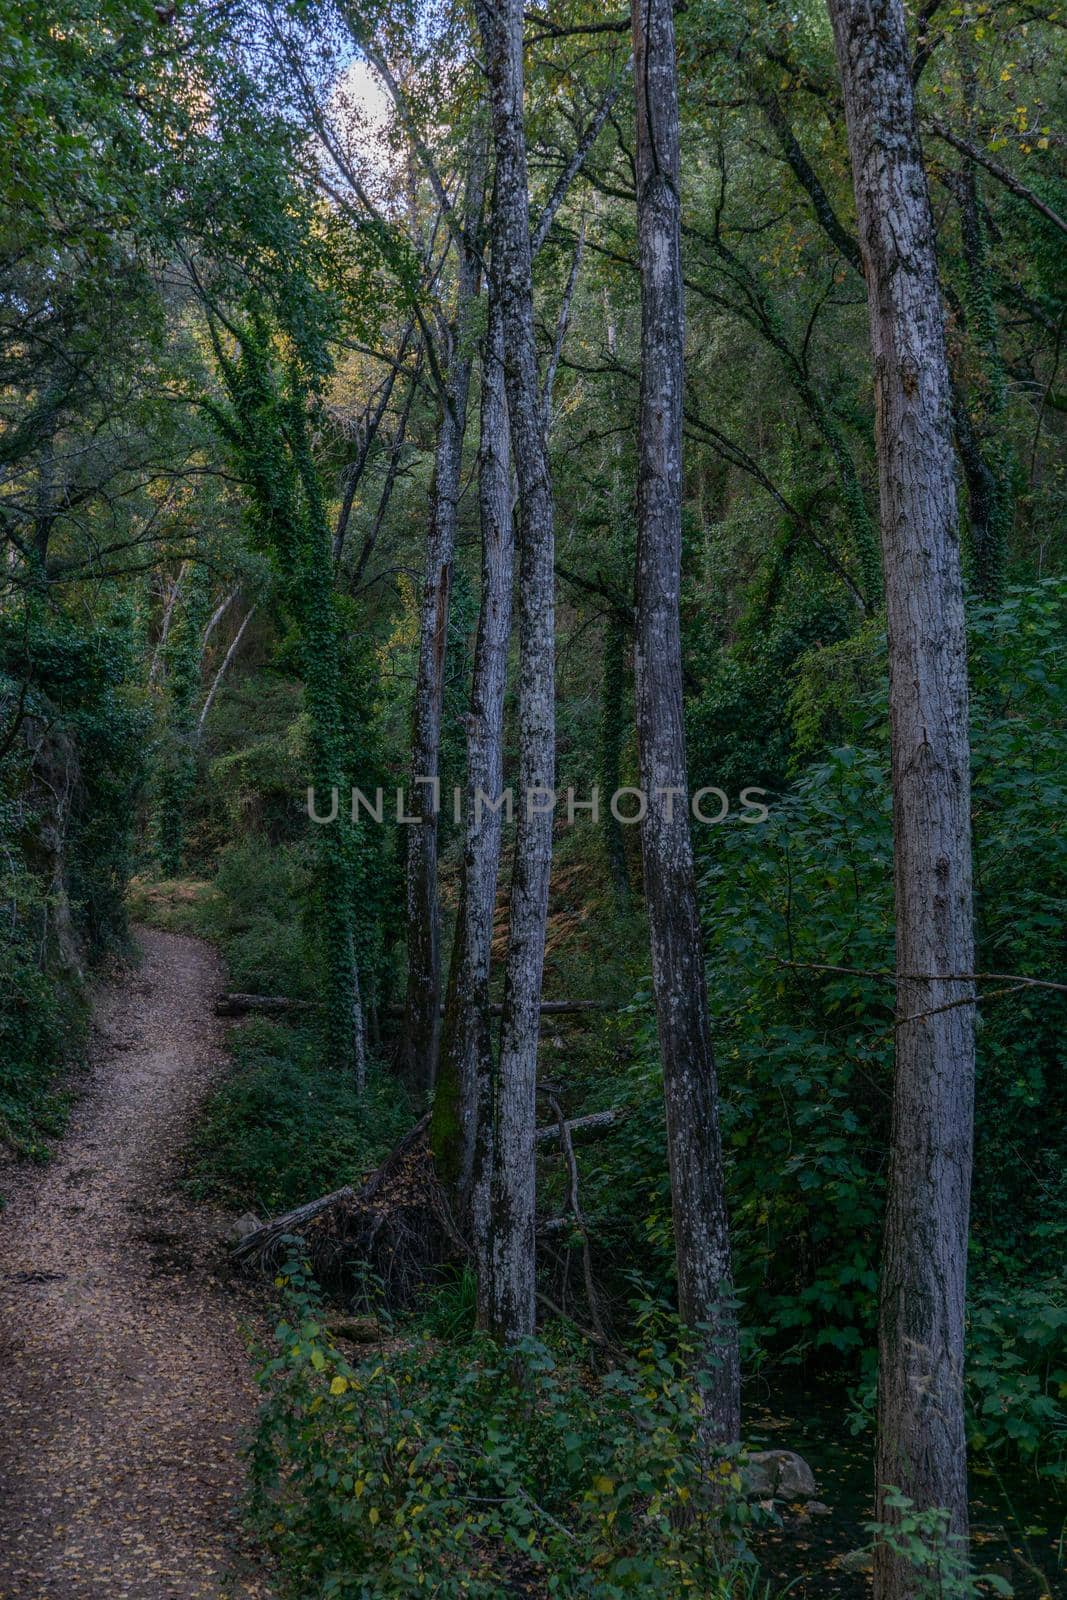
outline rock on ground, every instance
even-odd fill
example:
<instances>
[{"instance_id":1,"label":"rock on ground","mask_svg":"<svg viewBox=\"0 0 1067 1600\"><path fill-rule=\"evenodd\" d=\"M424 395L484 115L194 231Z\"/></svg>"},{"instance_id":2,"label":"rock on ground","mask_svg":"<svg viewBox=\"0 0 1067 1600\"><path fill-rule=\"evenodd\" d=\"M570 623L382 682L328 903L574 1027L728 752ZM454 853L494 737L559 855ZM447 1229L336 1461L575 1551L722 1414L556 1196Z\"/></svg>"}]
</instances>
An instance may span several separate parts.
<instances>
[{"instance_id":1,"label":"rock on ground","mask_svg":"<svg viewBox=\"0 0 1067 1600\"><path fill-rule=\"evenodd\" d=\"M781 1449L749 1453L744 1459L742 1471L746 1494L752 1498L775 1498L783 1500L807 1499L816 1493L816 1482L810 1465L798 1453Z\"/></svg>"}]
</instances>

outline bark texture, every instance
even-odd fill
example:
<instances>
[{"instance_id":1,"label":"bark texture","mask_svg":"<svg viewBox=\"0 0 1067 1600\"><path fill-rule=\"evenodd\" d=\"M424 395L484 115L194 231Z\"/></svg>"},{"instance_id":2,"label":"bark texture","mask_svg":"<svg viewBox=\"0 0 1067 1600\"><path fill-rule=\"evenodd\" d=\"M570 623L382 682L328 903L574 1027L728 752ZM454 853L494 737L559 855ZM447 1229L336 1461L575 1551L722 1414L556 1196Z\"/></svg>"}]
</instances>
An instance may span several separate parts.
<instances>
[{"instance_id":1,"label":"bark texture","mask_svg":"<svg viewBox=\"0 0 1067 1600\"><path fill-rule=\"evenodd\" d=\"M600 783L603 806L601 823L605 853L616 903L621 910L629 904L629 879L622 826L611 808L610 797L619 789L622 779L622 749L624 731L628 643L626 625L622 617L612 614L606 620L602 675L600 723Z\"/></svg>"},{"instance_id":2,"label":"bark texture","mask_svg":"<svg viewBox=\"0 0 1067 1600\"><path fill-rule=\"evenodd\" d=\"M491 1168L494 1065L489 990L490 956L502 833L502 812L482 800L496 801L502 789L504 708L512 609L514 538L508 420L505 390L503 324L499 299L491 292L482 363L479 463L479 495L482 541L481 598L467 729L466 827L458 911L445 1014L441 1067L435 1095L431 1137L438 1174L454 1189L460 1221L474 1246L483 1316L489 1316L484 1292L488 1284L487 1249Z\"/></svg>"},{"instance_id":3,"label":"bark texture","mask_svg":"<svg viewBox=\"0 0 1067 1600\"><path fill-rule=\"evenodd\" d=\"M868 297L876 396L882 544L889 642L897 953L896 1063L888 1199L881 1284L878 1479L878 1520L893 1522L886 1486L898 1487L920 1507L946 1509L952 1538L967 1539L967 1486L962 1384L965 1286L972 1152L974 1050L971 984L952 975L973 973L967 670L951 434L951 399L931 213L916 125L903 9L900 0L829 0L843 89ZM883 1543L875 1554L876 1600L905 1600L919 1593L919 1575Z\"/></svg>"},{"instance_id":4,"label":"bark texture","mask_svg":"<svg viewBox=\"0 0 1067 1600\"><path fill-rule=\"evenodd\" d=\"M407 895L408 961L406 1064L408 1081L417 1089L430 1090L436 1074L441 993L438 876L438 837L440 746L451 588L464 439L473 355L471 320L477 303L481 265L476 243L484 200L485 150L481 134L474 132L465 205L465 231L459 247L457 299L442 397L431 497L431 515L421 609L419 651L414 703L409 813L420 820L408 826Z\"/></svg>"},{"instance_id":5,"label":"bark texture","mask_svg":"<svg viewBox=\"0 0 1067 1600\"><path fill-rule=\"evenodd\" d=\"M708 1438L729 1443L739 1438L739 1366L714 1062L711 1046L703 952L688 813L679 608L680 585L684 311L680 249L679 130L672 0L634 0L632 12L637 113L637 198L642 307L635 644L635 690L641 781L649 802L642 829L645 886L664 1083L681 1317L689 1327L707 1326L703 1355L713 1377L706 1401Z\"/></svg>"},{"instance_id":6,"label":"bark texture","mask_svg":"<svg viewBox=\"0 0 1067 1600\"><path fill-rule=\"evenodd\" d=\"M535 1126L537 1048L552 842L552 812L537 805L536 791L554 789L555 743L554 668L554 512L544 430L533 315L532 264L523 101L522 0L482 0L478 7L491 95L496 166L493 218L492 271L503 323L506 389L520 506L519 639L519 800L497 1092L490 1246L489 1325L497 1336L510 1342L532 1332L535 1324Z\"/></svg>"}]
</instances>

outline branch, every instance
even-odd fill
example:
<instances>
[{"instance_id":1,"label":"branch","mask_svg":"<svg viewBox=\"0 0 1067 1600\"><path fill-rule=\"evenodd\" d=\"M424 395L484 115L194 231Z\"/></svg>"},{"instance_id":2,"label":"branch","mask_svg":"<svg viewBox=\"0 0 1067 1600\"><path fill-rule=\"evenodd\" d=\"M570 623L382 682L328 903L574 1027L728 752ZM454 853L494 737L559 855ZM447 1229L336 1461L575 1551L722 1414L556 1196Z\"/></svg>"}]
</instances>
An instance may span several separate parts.
<instances>
[{"instance_id":1,"label":"branch","mask_svg":"<svg viewBox=\"0 0 1067 1600\"><path fill-rule=\"evenodd\" d=\"M899 973L885 969L860 969L847 966L777 959L777 964L784 967L864 977L893 983L902 982L976 982L991 981L1009 983L1024 987L1034 987L1067 993L1067 984L1023 975L989 972L949 974L929 973L923 974Z\"/></svg>"},{"instance_id":2,"label":"branch","mask_svg":"<svg viewBox=\"0 0 1067 1600\"><path fill-rule=\"evenodd\" d=\"M559 177L539 218L531 240L532 256L536 256L543 245L569 187L581 169L613 106L621 91L625 77L632 68L632 56L622 73L603 98L591 121L582 135L570 159Z\"/></svg>"},{"instance_id":3,"label":"branch","mask_svg":"<svg viewBox=\"0 0 1067 1600\"><path fill-rule=\"evenodd\" d=\"M1015 177L1012 173L995 161L982 149L957 135L936 119L927 119L926 124L939 138L980 165L1019 198L1023 199L1063 233L1067 234L1067 221Z\"/></svg>"},{"instance_id":4,"label":"branch","mask_svg":"<svg viewBox=\"0 0 1067 1600\"><path fill-rule=\"evenodd\" d=\"M772 91L760 96L760 105L781 146L785 158L798 182L810 199L816 217L824 231L847 262L862 276L863 272L862 256L858 242L842 225L817 175L805 156L776 94Z\"/></svg>"},{"instance_id":5,"label":"branch","mask_svg":"<svg viewBox=\"0 0 1067 1600\"><path fill-rule=\"evenodd\" d=\"M374 523L364 539L351 579L353 589L358 587L375 546L382 527L398 473L410 413L417 386L418 372L418 368L411 384L399 419L391 446L388 466L375 517Z\"/></svg>"},{"instance_id":6,"label":"branch","mask_svg":"<svg viewBox=\"0 0 1067 1600\"><path fill-rule=\"evenodd\" d=\"M609 33L626 33L631 26L631 16L591 23L569 25L565 26L553 23L551 19L544 14L533 11L524 11L524 21L540 27L545 31L530 36L524 41L528 46L548 40L555 40L578 35L591 35Z\"/></svg>"},{"instance_id":7,"label":"branch","mask_svg":"<svg viewBox=\"0 0 1067 1600\"><path fill-rule=\"evenodd\" d=\"M358 45L384 82L394 106L415 151L425 170L442 215L459 249L481 258L475 240L455 211L432 155L417 127L405 95L383 55L360 33L349 11L347 18L349 27Z\"/></svg>"},{"instance_id":8,"label":"branch","mask_svg":"<svg viewBox=\"0 0 1067 1600\"><path fill-rule=\"evenodd\" d=\"M395 361L391 363L377 404L367 411L359 453L346 472L344 492L333 540L332 554L335 564L340 561L355 494L366 466L371 448L391 398L397 374L401 369L415 323L413 317L405 327ZM410 407L410 392L407 403Z\"/></svg>"},{"instance_id":9,"label":"branch","mask_svg":"<svg viewBox=\"0 0 1067 1600\"><path fill-rule=\"evenodd\" d=\"M569 323L571 307L579 273L586 234L586 220L583 214L578 238L574 251L569 274L559 310L553 346L549 359L542 388L542 404L544 413L546 436L548 431L555 381L561 354Z\"/></svg>"},{"instance_id":10,"label":"branch","mask_svg":"<svg viewBox=\"0 0 1067 1600\"><path fill-rule=\"evenodd\" d=\"M599 1300L594 1283L588 1230L579 1200L577 1163L571 1137L572 1124L567 1123L557 1096L546 1085L543 1090L557 1119L556 1131L567 1163L569 1178L569 1201L572 1214L582 1240L583 1275L588 1306L594 1330L600 1340L607 1341L599 1308Z\"/></svg>"}]
</instances>

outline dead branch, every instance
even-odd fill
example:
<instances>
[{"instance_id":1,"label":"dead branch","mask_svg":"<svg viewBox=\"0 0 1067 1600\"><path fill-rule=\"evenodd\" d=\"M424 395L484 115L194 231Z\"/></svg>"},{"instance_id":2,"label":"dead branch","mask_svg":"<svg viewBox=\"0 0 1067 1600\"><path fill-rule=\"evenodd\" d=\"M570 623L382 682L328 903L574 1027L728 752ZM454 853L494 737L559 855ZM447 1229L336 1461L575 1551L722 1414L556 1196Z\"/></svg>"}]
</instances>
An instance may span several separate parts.
<instances>
[{"instance_id":1,"label":"dead branch","mask_svg":"<svg viewBox=\"0 0 1067 1600\"><path fill-rule=\"evenodd\" d=\"M1067 993L1067 984L1023 975L992 972L941 974L934 973L918 974L908 973L900 974L887 969L861 969L841 965L793 961L776 958L778 965L795 969L864 977L891 983L902 982L964 982L968 983L990 981L1008 983L1022 987L1034 987Z\"/></svg>"},{"instance_id":2,"label":"dead branch","mask_svg":"<svg viewBox=\"0 0 1067 1600\"><path fill-rule=\"evenodd\" d=\"M252 1013L272 1015L308 1009L312 1002L280 996L268 996L237 992L219 992L215 1001L215 1015L222 1017L234 1017Z\"/></svg>"},{"instance_id":3,"label":"dead branch","mask_svg":"<svg viewBox=\"0 0 1067 1600\"><path fill-rule=\"evenodd\" d=\"M568 1143L575 1133L586 1134L603 1132L623 1120L624 1112L617 1108L611 1108L603 1111L591 1113L568 1121L564 1124L549 1124L537 1129L535 1135L536 1143L541 1143L565 1137ZM565 1135L561 1135L561 1125L565 1130Z\"/></svg>"},{"instance_id":4,"label":"dead branch","mask_svg":"<svg viewBox=\"0 0 1067 1600\"><path fill-rule=\"evenodd\" d=\"M608 1342L600 1312L599 1299L594 1282L589 1235L579 1196L578 1168L571 1137L571 1125L565 1118L560 1101L554 1092L544 1087L544 1092L557 1119L556 1129L568 1168L569 1184L569 1203L574 1222L581 1236L583 1276L587 1302L594 1332L602 1342Z\"/></svg>"},{"instance_id":5,"label":"dead branch","mask_svg":"<svg viewBox=\"0 0 1067 1600\"><path fill-rule=\"evenodd\" d=\"M236 1261L250 1260L260 1256L285 1235L297 1234L304 1225L330 1208L343 1205L355 1198L355 1191L348 1185L338 1190L293 1209L249 1233L233 1248L232 1255Z\"/></svg>"}]
</instances>

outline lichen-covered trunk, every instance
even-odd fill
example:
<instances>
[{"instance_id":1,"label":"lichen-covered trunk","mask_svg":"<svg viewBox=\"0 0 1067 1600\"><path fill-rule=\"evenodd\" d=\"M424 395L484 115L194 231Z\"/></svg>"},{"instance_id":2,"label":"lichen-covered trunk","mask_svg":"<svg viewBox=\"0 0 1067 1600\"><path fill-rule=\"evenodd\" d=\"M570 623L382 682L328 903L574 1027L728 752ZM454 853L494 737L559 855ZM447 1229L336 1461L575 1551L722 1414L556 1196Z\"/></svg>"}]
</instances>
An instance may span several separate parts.
<instances>
[{"instance_id":1,"label":"lichen-covered trunk","mask_svg":"<svg viewBox=\"0 0 1067 1600\"><path fill-rule=\"evenodd\" d=\"M626 909L629 903L629 879L622 826L610 805L610 800L622 784L621 762L625 715L627 650L627 629L622 616L611 615L607 620L603 653L601 696L600 754L601 822L605 854L616 903L619 909Z\"/></svg>"},{"instance_id":2,"label":"lichen-covered trunk","mask_svg":"<svg viewBox=\"0 0 1067 1600\"><path fill-rule=\"evenodd\" d=\"M514 540L508 418L504 382L504 339L500 304L491 293L487 329L483 344L479 463L479 500L482 540L481 598L467 727L467 766L464 852L441 1056L431 1127L431 1140L438 1172L455 1194L458 1214L475 1252L480 1310L484 1321L488 1316L487 1244L493 1139L493 1057L489 990L490 956L503 818L497 803L503 783L503 725L512 606Z\"/></svg>"},{"instance_id":3,"label":"lichen-covered trunk","mask_svg":"<svg viewBox=\"0 0 1067 1600\"><path fill-rule=\"evenodd\" d=\"M460 245L456 308L435 453L431 498L431 514L420 616L419 648L413 711L408 814L419 819L407 826L407 941L408 963L405 1047L407 1080L416 1090L430 1091L436 1075L441 991L438 874L438 834L441 731L453 561L472 360L471 323L477 301L481 265L476 248ZM475 134L464 216L471 239L478 229L484 193L484 146Z\"/></svg>"},{"instance_id":4,"label":"lichen-covered trunk","mask_svg":"<svg viewBox=\"0 0 1067 1600\"><path fill-rule=\"evenodd\" d=\"M706 1327L700 1355L711 1376L705 1404L707 1438L726 1443L739 1438L739 1364L714 1060L711 1047L704 960L688 814L679 607L680 582L684 309L680 250L679 133L672 0L634 0L632 11L637 111L637 204L642 306L635 643L635 693L641 779L648 803L641 838L665 1096L680 1315L689 1328Z\"/></svg>"},{"instance_id":5,"label":"lichen-covered trunk","mask_svg":"<svg viewBox=\"0 0 1067 1600\"><path fill-rule=\"evenodd\" d=\"M532 1332L535 1324L535 1126L537 1047L552 843L552 815L547 798L554 788L555 747L554 664L554 516L538 372L533 313L532 270L523 97L522 0L481 0L478 10L491 93L496 166L492 231L492 272L504 329L506 390L519 494L519 793L497 1090L490 1242L489 1326L497 1336L510 1342Z\"/></svg>"},{"instance_id":6,"label":"lichen-covered trunk","mask_svg":"<svg viewBox=\"0 0 1067 1600\"><path fill-rule=\"evenodd\" d=\"M868 299L876 394L882 548L888 625L895 868L897 997L895 1085L880 1307L878 1518L887 1525L898 1519L886 1489L897 1487L921 1509L942 1508L953 1540L965 1541L968 1527L963 1391L965 1282L972 1154L974 1043L970 975L973 969L967 673L951 426L951 400L931 211L919 147L902 0L829 0L844 97ZM919 1593L922 1577L883 1540L875 1553L875 1593L879 1600L908 1600Z\"/></svg>"}]
</instances>

